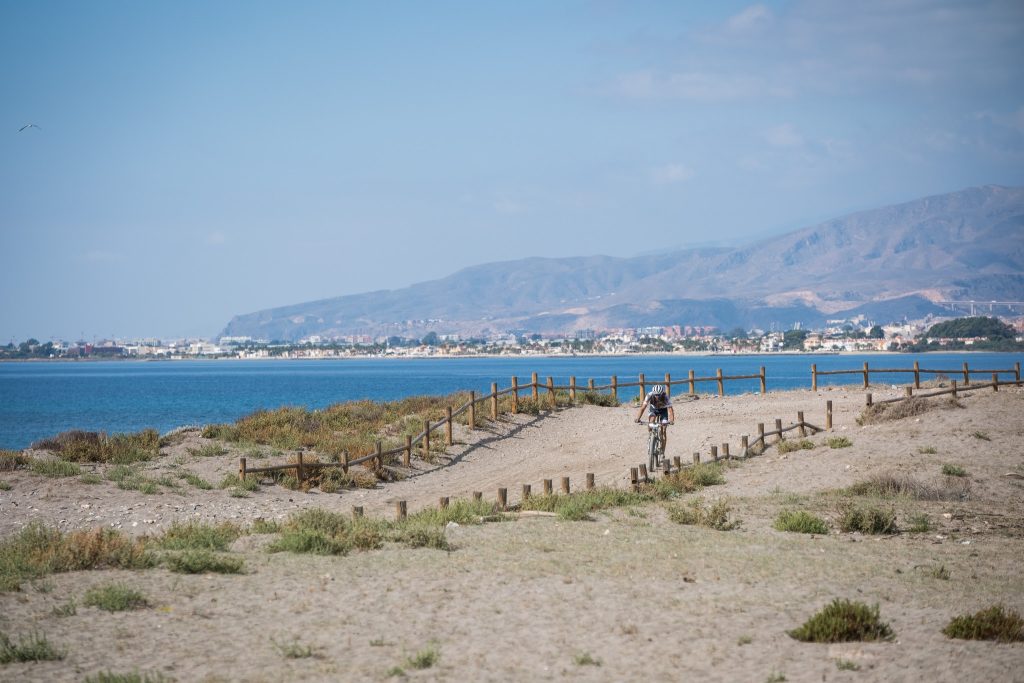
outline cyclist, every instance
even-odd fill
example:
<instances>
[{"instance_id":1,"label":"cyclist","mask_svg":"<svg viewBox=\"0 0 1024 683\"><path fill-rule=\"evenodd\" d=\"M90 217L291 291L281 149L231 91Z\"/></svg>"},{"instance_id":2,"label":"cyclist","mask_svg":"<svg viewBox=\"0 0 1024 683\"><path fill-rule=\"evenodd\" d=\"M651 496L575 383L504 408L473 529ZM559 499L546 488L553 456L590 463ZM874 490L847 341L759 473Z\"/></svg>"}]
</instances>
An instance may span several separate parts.
<instances>
[{"instance_id":1,"label":"cyclist","mask_svg":"<svg viewBox=\"0 0 1024 683\"><path fill-rule=\"evenodd\" d=\"M669 424L674 424L674 410L664 385L659 384L654 386L644 399L636 418L636 423L641 423L644 409L649 407L649 422L657 421L663 423L667 420ZM661 424L661 435L662 453L665 452L667 433L666 425Z\"/></svg>"}]
</instances>

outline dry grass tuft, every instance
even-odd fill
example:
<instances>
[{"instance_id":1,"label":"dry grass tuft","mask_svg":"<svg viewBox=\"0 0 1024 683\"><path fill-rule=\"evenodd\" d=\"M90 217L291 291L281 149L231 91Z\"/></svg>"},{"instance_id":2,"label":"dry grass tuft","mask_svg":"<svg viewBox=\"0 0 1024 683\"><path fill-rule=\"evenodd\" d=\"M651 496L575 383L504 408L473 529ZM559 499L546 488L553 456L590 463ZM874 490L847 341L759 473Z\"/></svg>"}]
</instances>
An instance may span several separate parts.
<instances>
[{"instance_id":1,"label":"dry grass tuft","mask_svg":"<svg viewBox=\"0 0 1024 683\"><path fill-rule=\"evenodd\" d=\"M908 498L918 500L942 501L963 500L969 497L971 481L961 478L947 477L938 484L924 482L908 475L893 473L881 473L856 483L846 489L847 493L858 496L872 496L882 498Z\"/></svg>"},{"instance_id":2,"label":"dry grass tuft","mask_svg":"<svg viewBox=\"0 0 1024 683\"><path fill-rule=\"evenodd\" d=\"M828 643L841 642L890 640L893 636L891 628L880 619L878 606L870 607L860 602L836 599L814 615L798 628L787 632L792 638L805 642L824 642Z\"/></svg>"},{"instance_id":3,"label":"dry grass tuft","mask_svg":"<svg viewBox=\"0 0 1024 683\"><path fill-rule=\"evenodd\" d=\"M121 464L150 460L159 454L160 440L158 432L153 429L146 429L136 433L118 433L111 435L101 432L94 432L71 430L43 440L33 444L33 448L50 451L63 460L74 462L95 462Z\"/></svg>"},{"instance_id":4,"label":"dry grass tuft","mask_svg":"<svg viewBox=\"0 0 1024 683\"><path fill-rule=\"evenodd\" d=\"M1006 610L1001 606L997 605L980 611L972 615L965 615L956 617L943 629L943 633L951 638L974 640L987 640L1007 643L1012 642L1024 642L1024 621L1014 610Z\"/></svg>"}]
</instances>

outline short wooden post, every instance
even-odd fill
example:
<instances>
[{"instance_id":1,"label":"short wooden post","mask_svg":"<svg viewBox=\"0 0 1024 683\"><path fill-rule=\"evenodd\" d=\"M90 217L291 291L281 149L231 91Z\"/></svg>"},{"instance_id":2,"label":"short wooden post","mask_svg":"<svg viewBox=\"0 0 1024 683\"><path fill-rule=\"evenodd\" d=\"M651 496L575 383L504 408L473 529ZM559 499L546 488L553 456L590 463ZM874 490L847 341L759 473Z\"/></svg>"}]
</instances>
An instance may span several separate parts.
<instances>
[{"instance_id":1,"label":"short wooden post","mask_svg":"<svg viewBox=\"0 0 1024 683\"><path fill-rule=\"evenodd\" d=\"M447 406L445 409L445 442L447 446L453 446L453 419L452 414L453 412L451 407Z\"/></svg>"},{"instance_id":2,"label":"short wooden post","mask_svg":"<svg viewBox=\"0 0 1024 683\"><path fill-rule=\"evenodd\" d=\"M832 400L826 400L826 405L825 428L831 431L833 420L833 405Z\"/></svg>"},{"instance_id":3,"label":"short wooden post","mask_svg":"<svg viewBox=\"0 0 1024 683\"><path fill-rule=\"evenodd\" d=\"M532 488L530 484L522 484L522 500L528 500L531 494L531 488Z\"/></svg>"},{"instance_id":4,"label":"short wooden post","mask_svg":"<svg viewBox=\"0 0 1024 683\"><path fill-rule=\"evenodd\" d=\"M239 468L238 477L240 481L244 481L246 477L246 458L242 456L239 460Z\"/></svg>"},{"instance_id":5,"label":"short wooden post","mask_svg":"<svg viewBox=\"0 0 1024 683\"><path fill-rule=\"evenodd\" d=\"M665 375L664 384L666 388L666 396L671 397L672 390L671 389L671 377L670 373L666 372Z\"/></svg>"},{"instance_id":6,"label":"short wooden post","mask_svg":"<svg viewBox=\"0 0 1024 683\"><path fill-rule=\"evenodd\" d=\"M483 493L479 491L474 491L472 494L473 500L477 501L481 501L482 499Z\"/></svg>"},{"instance_id":7,"label":"short wooden post","mask_svg":"<svg viewBox=\"0 0 1024 683\"><path fill-rule=\"evenodd\" d=\"M873 404L873 400L872 393L868 392L866 395L866 404L867 406L871 406Z\"/></svg>"},{"instance_id":8,"label":"short wooden post","mask_svg":"<svg viewBox=\"0 0 1024 683\"><path fill-rule=\"evenodd\" d=\"M866 389L869 387L869 364L866 360L863 365L863 388Z\"/></svg>"},{"instance_id":9,"label":"short wooden post","mask_svg":"<svg viewBox=\"0 0 1024 683\"><path fill-rule=\"evenodd\" d=\"M679 456L673 456L673 465L675 466L676 470L681 470L681 457Z\"/></svg>"},{"instance_id":10,"label":"short wooden post","mask_svg":"<svg viewBox=\"0 0 1024 683\"><path fill-rule=\"evenodd\" d=\"M469 403L467 423L470 430L475 429L476 407L476 396L475 391L471 390L469 393Z\"/></svg>"},{"instance_id":11,"label":"short wooden post","mask_svg":"<svg viewBox=\"0 0 1024 683\"><path fill-rule=\"evenodd\" d=\"M519 394L518 379L515 375L511 379L511 386L512 390L511 394L512 400L512 413L517 415L518 411L518 404Z\"/></svg>"},{"instance_id":12,"label":"short wooden post","mask_svg":"<svg viewBox=\"0 0 1024 683\"><path fill-rule=\"evenodd\" d=\"M586 486L587 490L591 490L595 488L595 478L594 473L586 473Z\"/></svg>"},{"instance_id":13,"label":"short wooden post","mask_svg":"<svg viewBox=\"0 0 1024 683\"><path fill-rule=\"evenodd\" d=\"M914 361L913 365L914 373L914 389L920 389L920 368L919 361Z\"/></svg>"},{"instance_id":14,"label":"short wooden post","mask_svg":"<svg viewBox=\"0 0 1024 683\"><path fill-rule=\"evenodd\" d=\"M722 443L721 450L722 448L722 457L725 459L731 459L730 450L730 444L726 442L727 443Z\"/></svg>"},{"instance_id":15,"label":"short wooden post","mask_svg":"<svg viewBox=\"0 0 1024 683\"><path fill-rule=\"evenodd\" d=\"M798 432L801 437L806 437L806 430L804 416L804 412L799 410L797 414L798 420Z\"/></svg>"},{"instance_id":16,"label":"short wooden post","mask_svg":"<svg viewBox=\"0 0 1024 683\"><path fill-rule=\"evenodd\" d=\"M968 362L965 361L963 364L964 386L969 386L970 382L970 375L969 371Z\"/></svg>"},{"instance_id":17,"label":"short wooden post","mask_svg":"<svg viewBox=\"0 0 1024 683\"><path fill-rule=\"evenodd\" d=\"M364 510L363 506L353 506L352 510L352 514L354 518L364 517Z\"/></svg>"},{"instance_id":18,"label":"short wooden post","mask_svg":"<svg viewBox=\"0 0 1024 683\"><path fill-rule=\"evenodd\" d=\"M717 462L719 458L718 448L715 444L710 447L711 453L711 460Z\"/></svg>"},{"instance_id":19,"label":"short wooden post","mask_svg":"<svg viewBox=\"0 0 1024 683\"><path fill-rule=\"evenodd\" d=\"M570 402L575 403L577 398L576 391L576 376L570 376L569 380L569 384Z\"/></svg>"},{"instance_id":20,"label":"short wooden post","mask_svg":"<svg viewBox=\"0 0 1024 683\"><path fill-rule=\"evenodd\" d=\"M760 366L760 392L762 395L766 393L766 370L764 366Z\"/></svg>"},{"instance_id":21,"label":"short wooden post","mask_svg":"<svg viewBox=\"0 0 1024 683\"><path fill-rule=\"evenodd\" d=\"M422 442L422 451L424 460L429 460L430 454L430 421L427 419L424 420L424 434Z\"/></svg>"},{"instance_id":22,"label":"short wooden post","mask_svg":"<svg viewBox=\"0 0 1024 683\"><path fill-rule=\"evenodd\" d=\"M777 433L776 436L776 443L783 440L782 431L782 420L776 417L775 422L775 429Z\"/></svg>"},{"instance_id":23,"label":"short wooden post","mask_svg":"<svg viewBox=\"0 0 1024 683\"><path fill-rule=\"evenodd\" d=\"M594 391L594 389L595 383L593 378L589 378L588 381L588 391Z\"/></svg>"},{"instance_id":24,"label":"short wooden post","mask_svg":"<svg viewBox=\"0 0 1024 683\"><path fill-rule=\"evenodd\" d=\"M396 516L399 521L406 519L407 515L407 501L401 500L396 502L395 506L396 510Z\"/></svg>"},{"instance_id":25,"label":"short wooden post","mask_svg":"<svg viewBox=\"0 0 1024 683\"><path fill-rule=\"evenodd\" d=\"M349 467L349 461L350 457L348 449L344 449L342 453L342 469L344 473L348 473ZM411 453L411 446L408 445L411 444L411 436L407 438L407 445ZM409 467L409 464L408 458L407 457L404 464Z\"/></svg>"},{"instance_id":26,"label":"short wooden post","mask_svg":"<svg viewBox=\"0 0 1024 683\"><path fill-rule=\"evenodd\" d=\"M817 377L817 373L816 364L811 364L812 382L812 391L816 392L818 388Z\"/></svg>"},{"instance_id":27,"label":"short wooden post","mask_svg":"<svg viewBox=\"0 0 1024 683\"><path fill-rule=\"evenodd\" d=\"M635 492L639 490L638 468L630 468L630 478L631 490Z\"/></svg>"},{"instance_id":28,"label":"short wooden post","mask_svg":"<svg viewBox=\"0 0 1024 683\"><path fill-rule=\"evenodd\" d=\"M548 495L548 496L552 495L553 491L553 484L552 479L543 479L543 487L544 495Z\"/></svg>"},{"instance_id":29,"label":"short wooden post","mask_svg":"<svg viewBox=\"0 0 1024 683\"><path fill-rule=\"evenodd\" d=\"M741 435L741 457L746 458L748 454L749 444L749 439L748 435Z\"/></svg>"},{"instance_id":30,"label":"short wooden post","mask_svg":"<svg viewBox=\"0 0 1024 683\"><path fill-rule=\"evenodd\" d=\"M617 403L618 400L618 394L617 377L613 374L611 377L611 390L613 398Z\"/></svg>"},{"instance_id":31,"label":"short wooden post","mask_svg":"<svg viewBox=\"0 0 1024 683\"><path fill-rule=\"evenodd\" d=\"M661 463L662 467L663 475L668 476L671 470L671 466L670 462L668 458L664 458Z\"/></svg>"},{"instance_id":32,"label":"short wooden post","mask_svg":"<svg viewBox=\"0 0 1024 683\"><path fill-rule=\"evenodd\" d=\"M498 388L497 383L491 383L491 416L494 421L498 420L499 409Z\"/></svg>"},{"instance_id":33,"label":"short wooden post","mask_svg":"<svg viewBox=\"0 0 1024 683\"><path fill-rule=\"evenodd\" d=\"M640 464L638 468L641 480L645 482L649 482L649 474L647 468L645 464Z\"/></svg>"},{"instance_id":34,"label":"short wooden post","mask_svg":"<svg viewBox=\"0 0 1024 683\"><path fill-rule=\"evenodd\" d=\"M952 397L957 399L957 381L955 380L951 380Z\"/></svg>"},{"instance_id":35,"label":"short wooden post","mask_svg":"<svg viewBox=\"0 0 1024 683\"><path fill-rule=\"evenodd\" d=\"M911 398L913 395L913 387L909 386L905 386L905 398Z\"/></svg>"},{"instance_id":36,"label":"short wooden post","mask_svg":"<svg viewBox=\"0 0 1024 683\"><path fill-rule=\"evenodd\" d=\"M688 369L688 395L695 395L695 374L693 369Z\"/></svg>"},{"instance_id":37,"label":"short wooden post","mask_svg":"<svg viewBox=\"0 0 1024 683\"><path fill-rule=\"evenodd\" d=\"M382 467L382 443L379 439L375 444L375 456L374 460L375 464L378 469Z\"/></svg>"},{"instance_id":38,"label":"short wooden post","mask_svg":"<svg viewBox=\"0 0 1024 683\"><path fill-rule=\"evenodd\" d=\"M718 393L719 396L724 396L724 387L723 372L721 368L717 368L716 374Z\"/></svg>"},{"instance_id":39,"label":"short wooden post","mask_svg":"<svg viewBox=\"0 0 1024 683\"><path fill-rule=\"evenodd\" d=\"M992 373L992 377L993 391L998 392L999 380L998 373Z\"/></svg>"},{"instance_id":40,"label":"short wooden post","mask_svg":"<svg viewBox=\"0 0 1024 683\"><path fill-rule=\"evenodd\" d=\"M1015 362L1014 370L1015 376L1015 382L1017 387L1021 387L1020 368L1020 361Z\"/></svg>"},{"instance_id":41,"label":"short wooden post","mask_svg":"<svg viewBox=\"0 0 1024 683\"><path fill-rule=\"evenodd\" d=\"M498 488L497 491L498 505L500 510L504 511L507 510L507 488Z\"/></svg>"},{"instance_id":42,"label":"short wooden post","mask_svg":"<svg viewBox=\"0 0 1024 683\"><path fill-rule=\"evenodd\" d=\"M767 445L765 435L765 428L764 423L758 423L757 426L758 435L758 439L760 443L760 448L759 452L763 452Z\"/></svg>"},{"instance_id":43,"label":"short wooden post","mask_svg":"<svg viewBox=\"0 0 1024 683\"><path fill-rule=\"evenodd\" d=\"M531 375L531 385L532 397L535 402L539 402L538 373L534 372Z\"/></svg>"},{"instance_id":44,"label":"short wooden post","mask_svg":"<svg viewBox=\"0 0 1024 683\"><path fill-rule=\"evenodd\" d=\"M439 498L439 509L443 510L449 507L450 500L448 496L444 496Z\"/></svg>"},{"instance_id":45,"label":"short wooden post","mask_svg":"<svg viewBox=\"0 0 1024 683\"><path fill-rule=\"evenodd\" d=\"M296 474L297 478L300 483L304 481L304 475L303 456L303 452L299 451L297 455Z\"/></svg>"},{"instance_id":46,"label":"short wooden post","mask_svg":"<svg viewBox=\"0 0 1024 683\"><path fill-rule=\"evenodd\" d=\"M641 402L647 397L645 377L644 373L639 373L639 399Z\"/></svg>"},{"instance_id":47,"label":"short wooden post","mask_svg":"<svg viewBox=\"0 0 1024 683\"><path fill-rule=\"evenodd\" d=\"M411 463L411 457L413 448L411 435L406 435L405 440L405 449L403 452L403 466L410 467ZM347 452L346 454L346 472L347 470Z\"/></svg>"},{"instance_id":48,"label":"short wooden post","mask_svg":"<svg viewBox=\"0 0 1024 683\"><path fill-rule=\"evenodd\" d=\"M699 452L694 452L692 455L692 461L694 465L698 465L701 461Z\"/></svg>"},{"instance_id":49,"label":"short wooden post","mask_svg":"<svg viewBox=\"0 0 1024 683\"><path fill-rule=\"evenodd\" d=\"M546 384L547 392L550 402L552 411L557 407L556 396L553 383L553 378L549 376L546 380Z\"/></svg>"},{"instance_id":50,"label":"short wooden post","mask_svg":"<svg viewBox=\"0 0 1024 683\"><path fill-rule=\"evenodd\" d=\"M563 494L570 494L570 478L564 475L561 480L561 489Z\"/></svg>"}]
</instances>

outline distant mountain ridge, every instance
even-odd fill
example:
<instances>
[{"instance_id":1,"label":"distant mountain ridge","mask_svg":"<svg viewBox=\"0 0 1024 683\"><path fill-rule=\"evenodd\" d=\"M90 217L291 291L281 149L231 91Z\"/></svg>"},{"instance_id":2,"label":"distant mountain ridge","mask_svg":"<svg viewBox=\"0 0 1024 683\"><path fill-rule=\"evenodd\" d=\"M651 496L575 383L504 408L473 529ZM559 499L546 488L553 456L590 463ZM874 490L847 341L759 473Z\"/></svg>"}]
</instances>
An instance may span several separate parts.
<instances>
[{"instance_id":1,"label":"distant mountain ridge","mask_svg":"<svg viewBox=\"0 0 1024 683\"><path fill-rule=\"evenodd\" d=\"M852 214L738 248L709 247L627 258L616 257L532 258L473 266L443 278L403 288L330 298L235 316L221 334L293 341L313 334L328 337L352 334L419 336L427 332L476 334L517 329L551 333L580 329L674 324L757 327L809 325L859 312L882 321L942 312L934 300L1024 300L1024 189L989 185ZM650 292L660 292L660 299L651 302Z\"/></svg>"}]
</instances>

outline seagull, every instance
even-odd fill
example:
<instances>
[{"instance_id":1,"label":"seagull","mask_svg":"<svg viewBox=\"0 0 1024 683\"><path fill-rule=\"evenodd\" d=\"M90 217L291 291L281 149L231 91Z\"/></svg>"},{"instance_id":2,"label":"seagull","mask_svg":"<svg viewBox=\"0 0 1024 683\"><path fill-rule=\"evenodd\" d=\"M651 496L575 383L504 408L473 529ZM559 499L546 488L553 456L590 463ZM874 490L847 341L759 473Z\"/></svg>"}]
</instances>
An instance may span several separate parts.
<instances>
[{"instance_id":1,"label":"seagull","mask_svg":"<svg viewBox=\"0 0 1024 683\"><path fill-rule=\"evenodd\" d=\"M31 128L35 128L41 130L41 128L37 125L33 123L30 123L23 126L19 129L19 133L27 129Z\"/></svg>"}]
</instances>

